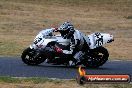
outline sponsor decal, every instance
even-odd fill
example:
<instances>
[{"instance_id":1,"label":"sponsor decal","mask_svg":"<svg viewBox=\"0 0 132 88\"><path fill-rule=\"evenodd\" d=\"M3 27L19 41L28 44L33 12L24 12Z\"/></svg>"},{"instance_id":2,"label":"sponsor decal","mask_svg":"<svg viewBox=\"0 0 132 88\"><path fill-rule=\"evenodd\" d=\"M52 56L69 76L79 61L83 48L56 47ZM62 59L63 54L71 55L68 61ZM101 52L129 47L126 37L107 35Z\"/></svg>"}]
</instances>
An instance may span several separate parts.
<instances>
[{"instance_id":1,"label":"sponsor decal","mask_svg":"<svg viewBox=\"0 0 132 88\"><path fill-rule=\"evenodd\" d=\"M97 75L93 74L95 75L90 75L86 74L86 71L80 66L79 65L78 72L79 73L76 79L78 81L76 82L80 84L91 83L129 83L130 81L130 75L124 74L118 74L120 75L114 74L99 74Z\"/></svg>"}]
</instances>

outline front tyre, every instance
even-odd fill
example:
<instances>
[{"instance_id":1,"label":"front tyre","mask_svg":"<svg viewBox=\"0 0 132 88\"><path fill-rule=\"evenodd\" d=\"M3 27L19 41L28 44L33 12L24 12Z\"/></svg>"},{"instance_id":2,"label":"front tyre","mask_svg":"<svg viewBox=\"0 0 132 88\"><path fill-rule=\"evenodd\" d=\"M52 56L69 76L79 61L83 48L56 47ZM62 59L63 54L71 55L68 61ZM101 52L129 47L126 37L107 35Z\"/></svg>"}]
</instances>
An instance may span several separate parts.
<instances>
[{"instance_id":1,"label":"front tyre","mask_svg":"<svg viewBox=\"0 0 132 88\"><path fill-rule=\"evenodd\" d=\"M21 56L23 62L28 65L37 65L45 61L45 59L44 59L40 57L39 57L36 59L34 59L35 51L33 50L29 47L27 48L23 51L23 52Z\"/></svg>"},{"instance_id":2,"label":"front tyre","mask_svg":"<svg viewBox=\"0 0 132 88\"><path fill-rule=\"evenodd\" d=\"M89 55L84 58L86 58L84 64L84 66L92 68L99 68L97 67L101 66L108 60L109 54L107 49L103 47L98 47L98 48L91 50L90 54Z\"/></svg>"}]
</instances>

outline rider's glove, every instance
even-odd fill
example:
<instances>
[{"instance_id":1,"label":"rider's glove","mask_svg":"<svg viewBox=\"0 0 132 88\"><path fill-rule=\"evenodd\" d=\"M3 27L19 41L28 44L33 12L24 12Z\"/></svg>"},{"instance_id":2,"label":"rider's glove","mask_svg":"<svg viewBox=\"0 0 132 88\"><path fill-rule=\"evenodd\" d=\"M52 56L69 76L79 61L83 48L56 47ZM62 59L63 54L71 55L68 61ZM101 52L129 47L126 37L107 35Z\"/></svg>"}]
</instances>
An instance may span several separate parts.
<instances>
[{"instance_id":1,"label":"rider's glove","mask_svg":"<svg viewBox=\"0 0 132 88\"><path fill-rule=\"evenodd\" d=\"M56 27L52 29L55 31L53 32L58 32L58 28Z\"/></svg>"},{"instance_id":2,"label":"rider's glove","mask_svg":"<svg viewBox=\"0 0 132 88\"><path fill-rule=\"evenodd\" d=\"M55 47L56 52L59 53L63 53L62 49L58 47Z\"/></svg>"}]
</instances>

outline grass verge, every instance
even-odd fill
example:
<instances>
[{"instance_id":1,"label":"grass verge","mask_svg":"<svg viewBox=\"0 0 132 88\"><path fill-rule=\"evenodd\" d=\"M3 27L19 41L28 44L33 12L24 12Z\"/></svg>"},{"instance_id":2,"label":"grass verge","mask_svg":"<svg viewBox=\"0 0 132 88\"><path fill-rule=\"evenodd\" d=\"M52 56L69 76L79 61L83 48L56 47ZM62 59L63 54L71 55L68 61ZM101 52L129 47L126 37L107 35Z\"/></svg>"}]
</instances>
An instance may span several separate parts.
<instances>
[{"instance_id":1,"label":"grass verge","mask_svg":"<svg viewBox=\"0 0 132 88\"><path fill-rule=\"evenodd\" d=\"M5 77L0 77L0 88L6 88L4 87L9 88L70 88L68 87L75 88L131 88L132 86L132 84L89 84L81 85L77 84L76 80L72 79L74 80L66 80L58 79L54 80L54 79L43 78L42 76L42 78L36 77L38 78L33 77L35 78L21 78Z\"/></svg>"}]
</instances>

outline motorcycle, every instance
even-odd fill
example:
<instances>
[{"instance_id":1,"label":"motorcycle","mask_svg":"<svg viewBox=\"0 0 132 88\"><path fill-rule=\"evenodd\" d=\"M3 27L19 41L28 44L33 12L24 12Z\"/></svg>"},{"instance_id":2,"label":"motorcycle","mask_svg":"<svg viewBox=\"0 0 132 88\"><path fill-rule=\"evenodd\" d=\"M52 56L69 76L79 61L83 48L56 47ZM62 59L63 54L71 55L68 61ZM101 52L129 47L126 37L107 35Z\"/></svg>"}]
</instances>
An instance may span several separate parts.
<instances>
[{"instance_id":1,"label":"motorcycle","mask_svg":"<svg viewBox=\"0 0 132 88\"><path fill-rule=\"evenodd\" d=\"M23 62L28 65L36 65L40 64L44 62L46 62L50 64L56 64L70 66L83 65L87 67L96 68L103 65L108 59L109 55L108 50L102 46L105 44L110 43L113 41L114 41L113 35L106 33L94 33L87 36L86 36L89 41L89 48L84 52L79 51L76 55L73 56L71 55L64 56L62 53L62 49L66 49L69 45L70 44L70 40L69 39L65 39L60 36L62 35L46 36L45 37L41 34L38 34L35 38L33 43L29 47L24 50L21 56ZM80 58L79 64L76 63L73 57L74 57L78 56L79 54L79 58L78 61Z\"/></svg>"}]
</instances>

